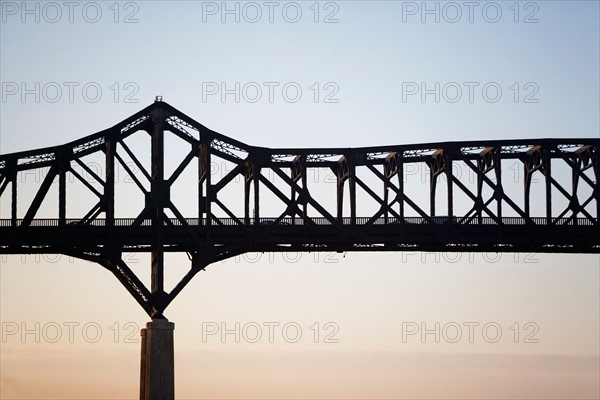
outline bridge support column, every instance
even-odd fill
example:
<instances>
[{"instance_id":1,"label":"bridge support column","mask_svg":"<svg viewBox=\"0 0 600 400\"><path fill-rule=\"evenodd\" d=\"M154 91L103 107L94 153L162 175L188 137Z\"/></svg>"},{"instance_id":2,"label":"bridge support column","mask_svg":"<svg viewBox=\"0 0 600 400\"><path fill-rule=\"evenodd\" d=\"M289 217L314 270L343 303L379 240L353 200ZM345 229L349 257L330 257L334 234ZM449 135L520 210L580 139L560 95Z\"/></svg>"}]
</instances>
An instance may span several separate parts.
<instances>
[{"instance_id":1,"label":"bridge support column","mask_svg":"<svg viewBox=\"0 0 600 400\"><path fill-rule=\"evenodd\" d=\"M174 345L173 339L174 323L170 322L166 319L155 319L147 323L146 328L141 330L141 357L140 380L140 400L174 400Z\"/></svg>"}]
</instances>

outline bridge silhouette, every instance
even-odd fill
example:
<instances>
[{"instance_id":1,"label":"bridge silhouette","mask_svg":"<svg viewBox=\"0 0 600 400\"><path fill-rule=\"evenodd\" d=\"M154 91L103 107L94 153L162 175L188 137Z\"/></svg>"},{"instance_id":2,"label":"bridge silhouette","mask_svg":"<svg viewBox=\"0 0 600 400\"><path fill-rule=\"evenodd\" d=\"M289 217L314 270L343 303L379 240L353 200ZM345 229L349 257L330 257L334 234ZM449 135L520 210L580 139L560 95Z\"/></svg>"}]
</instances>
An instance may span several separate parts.
<instances>
[{"instance_id":1,"label":"bridge silhouette","mask_svg":"<svg viewBox=\"0 0 600 400\"><path fill-rule=\"evenodd\" d=\"M0 221L0 254L58 253L94 262L112 272L152 319L142 342L141 398L173 398L172 333L162 357L156 349L166 341L160 332L173 330L163 324L165 309L197 273L215 262L247 252L391 251L600 253L600 138L532 139L414 144L353 148L268 148L249 145L211 130L164 102L159 100L111 128L63 145L0 156L0 204L4 204ZM191 268L169 292L164 287L165 254L171 252L188 253ZM130 251L151 253L151 285L148 289L129 267L122 254ZM507 176L507 162L517 163L523 180L514 186ZM407 171L424 170L428 181L408 187ZM334 179L330 185L308 179L316 171L327 171ZM119 171L124 171L131 185L121 195ZM221 162L231 166L225 173L215 175L212 166ZM457 171L468 171L474 182L467 182ZM177 151L170 152L164 143L175 140ZM335 186L333 193L323 195L323 186ZM184 192L185 206L175 199ZM150 142L148 146L138 146L144 139Z\"/></svg>"}]
</instances>

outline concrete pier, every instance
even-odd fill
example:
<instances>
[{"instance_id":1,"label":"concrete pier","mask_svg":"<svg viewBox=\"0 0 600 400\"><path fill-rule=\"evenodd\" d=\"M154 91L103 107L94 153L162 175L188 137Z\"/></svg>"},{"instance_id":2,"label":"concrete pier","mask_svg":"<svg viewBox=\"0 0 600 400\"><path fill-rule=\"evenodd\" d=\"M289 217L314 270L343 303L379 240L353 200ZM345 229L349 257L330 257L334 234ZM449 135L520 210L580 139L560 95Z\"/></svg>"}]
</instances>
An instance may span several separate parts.
<instances>
[{"instance_id":1,"label":"concrete pier","mask_svg":"<svg viewBox=\"0 0 600 400\"><path fill-rule=\"evenodd\" d=\"M141 330L141 353L140 376L140 400L174 400L174 342L173 338L174 324L166 319L155 319L147 323L146 328Z\"/></svg>"}]
</instances>

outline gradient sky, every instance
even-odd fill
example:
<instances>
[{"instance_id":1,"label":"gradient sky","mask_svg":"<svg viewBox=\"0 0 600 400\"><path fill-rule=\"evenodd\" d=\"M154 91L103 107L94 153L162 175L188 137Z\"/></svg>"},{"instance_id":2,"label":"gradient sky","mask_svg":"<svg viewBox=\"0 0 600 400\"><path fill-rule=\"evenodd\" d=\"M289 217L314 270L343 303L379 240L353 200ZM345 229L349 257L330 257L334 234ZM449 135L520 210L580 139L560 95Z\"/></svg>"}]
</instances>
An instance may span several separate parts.
<instances>
[{"instance_id":1,"label":"gradient sky","mask_svg":"<svg viewBox=\"0 0 600 400\"><path fill-rule=\"evenodd\" d=\"M475 2L471 23L465 3L427 2L428 10L439 10L439 15L423 13L423 2L274 2L271 23L265 2L78 2L70 19L67 5L26 2L30 14L23 12L23 2L1 1L0 48L0 150L2 154L65 143L113 125L151 103L156 95L208 127L246 143L270 147L336 147L447 141L549 137L599 137L600 128L599 2L595 1ZM176 396L183 399L218 398L520 398L600 398L600 255L379 253L250 254L208 267L191 282L165 313L175 325ZM109 272L96 265L59 256L0 256L0 319L2 324L0 397L8 399L118 399L138 397L139 331L149 318ZM167 257L167 284L172 286L188 267L187 257ZM146 254L130 254L127 262L147 283L150 263ZM406 335L409 326L434 330L438 322L441 337ZM407 178L414 188L426 186L425 171L416 171ZM423 83L428 90L440 86L440 96L407 93ZM325 174L313 178L326 194L335 186ZM207 335L208 329L237 329L241 335ZM29 174L23 196L32 195L38 177ZM516 191L523 181L517 167L510 181ZM503 91L497 99L481 91L485 85ZM222 87L234 89L240 86L238 103L233 93L221 97ZM39 212L54 218L56 209L49 202ZM8 216L7 200L0 198L0 219ZM213 174L226 174L226 165L214 165ZM294 103L294 91L282 92L284 86L303 91ZM123 197L132 185L122 176ZM462 336L452 344L456 326L462 328ZM303 330L296 343L291 343L296 327ZM456 85L462 89L462 97L454 102ZM273 341L268 340L268 325L274 326ZM472 102L465 81L475 88ZM468 338L468 325L474 326L473 341ZM257 325L263 336L253 343ZM267 81L275 88L270 102ZM185 204L185 186L177 192ZM502 335L492 344L497 327ZM257 85L263 96L255 102Z\"/></svg>"}]
</instances>

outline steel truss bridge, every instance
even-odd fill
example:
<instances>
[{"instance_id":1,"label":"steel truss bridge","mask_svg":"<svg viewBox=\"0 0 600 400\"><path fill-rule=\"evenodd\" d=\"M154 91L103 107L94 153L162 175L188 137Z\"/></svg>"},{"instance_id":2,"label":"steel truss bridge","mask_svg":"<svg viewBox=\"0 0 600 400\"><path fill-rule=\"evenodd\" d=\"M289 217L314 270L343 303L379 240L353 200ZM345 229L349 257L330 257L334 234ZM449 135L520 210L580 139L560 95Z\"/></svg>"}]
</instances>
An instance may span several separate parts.
<instances>
[{"instance_id":1,"label":"steel truss bridge","mask_svg":"<svg viewBox=\"0 0 600 400\"><path fill-rule=\"evenodd\" d=\"M163 312L194 275L210 264L249 251L404 251L600 253L600 138L502 140L417 144L354 148L273 149L248 145L208 129L163 101L157 101L136 114L106 130L63 145L0 156L0 254L59 253L98 263L114 274L152 319L162 318ZM173 289L164 290L165 253L182 252L189 254L190 269ZM149 252L151 256L151 288L147 288L123 260L125 252ZM334 179L331 193L323 197L321 188L329 185L309 179L314 170L327 171ZM427 179L409 188L407 172L417 167L426 172ZM515 186L506 162L518 165L521 179ZM125 172L131 183L123 196L118 194L122 184L118 172ZM214 174L210 167L221 162L231 166L224 174ZM175 199L182 194L194 206L183 209ZM178 141L178 151L165 151L165 141ZM135 147L139 136L150 143L144 151ZM457 173L457 167L473 176L471 184ZM26 178L37 171L38 178L33 186ZM177 183L187 178L182 189Z\"/></svg>"}]
</instances>

